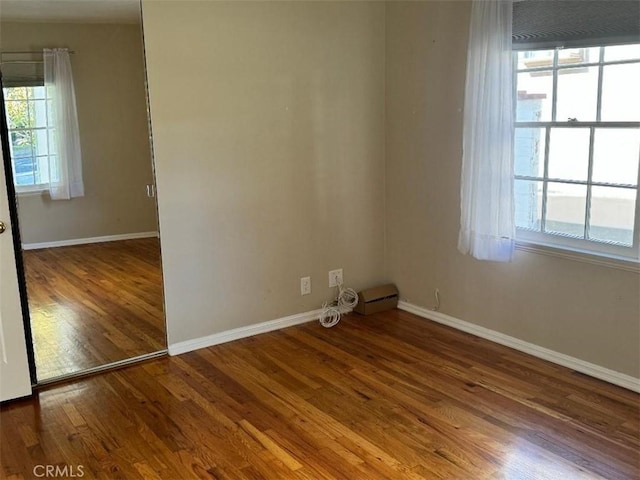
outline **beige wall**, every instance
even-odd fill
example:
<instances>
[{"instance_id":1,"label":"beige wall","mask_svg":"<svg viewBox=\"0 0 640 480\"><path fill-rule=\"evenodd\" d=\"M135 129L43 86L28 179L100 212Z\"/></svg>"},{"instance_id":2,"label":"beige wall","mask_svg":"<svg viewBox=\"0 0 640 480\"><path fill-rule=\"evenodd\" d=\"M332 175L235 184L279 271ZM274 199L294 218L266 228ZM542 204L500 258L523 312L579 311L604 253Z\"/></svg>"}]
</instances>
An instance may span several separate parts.
<instances>
[{"instance_id":1,"label":"beige wall","mask_svg":"<svg viewBox=\"0 0 640 480\"><path fill-rule=\"evenodd\" d=\"M518 251L512 264L482 263L457 252L462 112L469 3L463 2L254 2L144 2L144 11L164 258L169 344L317 308L333 294L326 286L327 270L344 267L346 284L359 288L391 279L398 284L402 297L417 305L431 307L436 286L441 290L443 313L639 378L639 276L634 273ZM313 276L313 295L300 297L299 277Z\"/></svg>"},{"instance_id":2,"label":"beige wall","mask_svg":"<svg viewBox=\"0 0 640 480\"><path fill-rule=\"evenodd\" d=\"M625 271L518 251L514 262L509 264L481 262L459 253L456 248L459 219L462 117L466 48L470 4L466 2L393 2L386 5L386 111L387 269L389 278L396 282L403 297L414 304L431 308L433 304L433 290L438 287L442 295L442 311L459 318L634 377L640 377L640 338L639 275Z\"/></svg>"},{"instance_id":3,"label":"beige wall","mask_svg":"<svg viewBox=\"0 0 640 480\"><path fill-rule=\"evenodd\" d=\"M0 40L4 51L40 50L45 47L68 47L77 53L72 57L83 158L85 197L64 201L51 201L47 194L19 196L20 225L23 244L141 232L157 231L155 200L147 198L145 185L152 182L152 165L148 139L143 60L140 25L128 25L17 23L3 22Z\"/></svg>"},{"instance_id":4,"label":"beige wall","mask_svg":"<svg viewBox=\"0 0 640 480\"><path fill-rule=\"evenodd\" d=\"M384 171L384 3L336 2L233 2L143 1L143 8L164 265L169 344L318 308L335 293L327 287L327 270L343 267L345 283L358 289L377 282L383 277ZM300 276L312 275L313 294L300 297Z\"/></svg>"}]
</instances>

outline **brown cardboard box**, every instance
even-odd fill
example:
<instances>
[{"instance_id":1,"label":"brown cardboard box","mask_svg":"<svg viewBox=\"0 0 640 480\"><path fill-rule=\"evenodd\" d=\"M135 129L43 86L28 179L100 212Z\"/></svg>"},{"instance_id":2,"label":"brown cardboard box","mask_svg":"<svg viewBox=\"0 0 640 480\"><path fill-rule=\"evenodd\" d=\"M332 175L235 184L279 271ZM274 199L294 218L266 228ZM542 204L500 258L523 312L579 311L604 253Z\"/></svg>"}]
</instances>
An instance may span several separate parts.
<instances>
[{"instance_id":1,"label":"brown cardboard box","mask_svg":"<svg viewBox=\"0 0 640 480\"><path fill-rule=\"evenodd\" d=\"M390 284L364 290L358 293L358 303L354 309L354 311L363 315L367 315L396 308L398 303L399 295L396 285Z\"/></svg>"}]
</instances>

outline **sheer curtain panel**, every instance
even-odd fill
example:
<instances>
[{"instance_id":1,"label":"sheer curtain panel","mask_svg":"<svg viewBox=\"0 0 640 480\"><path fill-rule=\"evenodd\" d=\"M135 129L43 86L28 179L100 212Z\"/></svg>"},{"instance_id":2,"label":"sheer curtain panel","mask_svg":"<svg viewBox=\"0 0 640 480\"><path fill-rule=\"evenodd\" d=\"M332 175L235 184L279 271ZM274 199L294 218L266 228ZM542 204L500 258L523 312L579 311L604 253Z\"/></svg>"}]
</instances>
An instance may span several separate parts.
<instances>
[{"instance_id":1,"label":"sheer curtain panel","mask_svg":"<svg viewBox=\"0 0 640 480\"><path fill-rule=\"evenodd\" d=\"M512 27L512 0L473 0L468 48L463 127L463 154L461 184L461 222L458 244L459 251L482 260L508 261L512 259L515 241L513 184L513 102Z\"/></svg>"},{"instance_id":2,"label":"sheer curtain panel","mask_svg":"<svg viewBox=\"0 0 640 480\"><path fill-rule=\"evenodd\" d=\"M75 92L68 49L55 49L43 50L45 84L53 127L49 142L49 190L51 198L55 200L67 199L84 196L84 188L82 176L82 162L76 104Z\"/></svg>"}]
</instances>

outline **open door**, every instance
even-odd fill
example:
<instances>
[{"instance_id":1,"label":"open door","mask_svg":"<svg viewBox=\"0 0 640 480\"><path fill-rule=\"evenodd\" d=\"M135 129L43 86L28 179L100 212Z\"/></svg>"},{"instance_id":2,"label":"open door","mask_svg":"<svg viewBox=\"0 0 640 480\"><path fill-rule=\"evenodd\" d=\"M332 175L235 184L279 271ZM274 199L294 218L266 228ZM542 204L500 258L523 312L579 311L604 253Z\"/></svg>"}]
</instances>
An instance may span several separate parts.
<instances>
[{"instance_id":1,"label":"open door","mask_svg":"<svg viewBox=\"0 0 640 480\"><path fill-rule=\"evenodd\" d=\"M17 279L16 258L14 248L12 225L10 219L8 196L5 171L5 162L0 148L0 223L0 285L0 402L29 395L32 393L23 319Z\"/></svg>"}]
</instances>

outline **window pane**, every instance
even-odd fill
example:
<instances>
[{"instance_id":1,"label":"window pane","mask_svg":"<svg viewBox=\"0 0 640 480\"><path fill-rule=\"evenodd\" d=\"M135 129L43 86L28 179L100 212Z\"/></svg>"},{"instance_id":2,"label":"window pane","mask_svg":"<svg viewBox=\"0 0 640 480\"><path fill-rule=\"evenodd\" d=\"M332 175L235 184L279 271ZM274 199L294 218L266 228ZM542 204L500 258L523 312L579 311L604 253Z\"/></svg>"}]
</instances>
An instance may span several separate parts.
<instances>
[{"instance_id":1,"label":"window pane","mask_svg":"<svg viewBox=\"0 0 640 480\"><path fill-rule=\"evenodd\" d=\"M30 97L34 99L44 99L46 98L45 93L45 88L44 86L41 86L37 87L32 87L30 93Z\"/></svg>"},{"instance_id":2,"label":"window pane","mask_svg":"<svg viewBox=\"0 0 640 480\"><path fill-rule=\"evenodd\" d=\"M549 157L549 178L587 181L588 167L590 130L587 128L552 128L550 134Z\"/></svg>"},{"instance_id":3,"label":"window pane","mask_svg":"<svg viewBox=\"0 0 640 480\"><path fill-rule=\"evenodd\" d=\"M27 89L24 87L13 87L4 89L5 100L19 100L27 98Z\"/></svg>"},{"instance_id":4,"label":"window pane","mask_svg":"<svg viewBox=\"0 0 640 480\"><path fill-rule=\"evenodd\" d=\"M22 158L17 158L13 161L15 182L16 185L34 185L34 175L35 171L34 160L32 157L24 157Z\"/></svg>"},{"instance_id":5,"label":"window pane","mask_svg":"<svg viewBox=\"0 0 640 480\"><path fill-rule=\"evenodd\" d=\"M633 244L633 236L636 194L636 190L632 189L593 186L591 196L590 222L589 237L596 240L618 243L629 246Z\"/></svg>"},{"instance_id":6,"label":"window pane","mask_svg":"<svg viewBox=\"0 0 640 480\"><path fill-rule=\"evenodd\" d=\"M32 126L35 128L41 128L47 126L47 113L46 104L45 100L36 100L29 103L29 112Z\"/></svg>"},{"instance_id":7,"label":"window pane","mask_svg":"<svg viewBox=\"0 0 640 480\"><path fill-rule=\"evenodd\" d=\"M531 72L521 73L517 75L517 98L516 121L551 121L551 106L553 86L553 80L552 71L543 71L541 72Z\"/></svg>"},{"instance_id":8,"label":"window pane","mask_svg":"<svg viewBox=\"0 0 640 480\"><path fill-rule=\"evenodd\" d=\"M31 131L15 131L11 133L12 158L23 157L33 155L31 150L34 142L33 136Z\"/></svg>"},{"instance_id":9,"label":"window pane","mask_svg":"<svg viewBox=\"0 0 640 480\"><path fill-rule=\"evenodd\" d=\"M558 65L561 66L576 64L593 63L599 63L600 47L591 47L589 48L562 49L558 51Z\"/></svg>"},{"instance_id":10,"label":"window pane","mask_svg":"<svg viewBox=\"0 0 640 480\"><path fill-rule=\"evenodd\" d=\"M35 182L38 184L49 184L49 157L47 156L36 157L36 161Z\"/></svg>"},{"instance_id":11,"label":"window pane","mask_svg":"<svg viewBox=\"0 0 640 480\"><path fill-rule=\"evenodd\" d=\"M598 67L582 67L576 68L559 69L558 74L556 116L556 120L562 122L574 118L580 121L596 121L598 78Z\"/></svg>"},{"instance_id":12,"label":"window pane","mask_svg":"<svg viewBox=\"0 0 640 480\"><path fill-rule=\"evenodd\" d=\"M536 51L521 51L517 53L518 61L517 70L544 67L551 67L553 64L554 50L538 50Z\"/></svg>"},{"instance_id":13,"label":"window pane","mask_svg":"<svg viewBox=\"0 0 640 480\"><path fill-rule=\"evenodd\" d=\"M611 46L605 47L604 61L607 62L612 61L623 60L640 59L640 44L632 45Z\"/></svg>"},{"instance_id":14,"label":"window pane","mask_svg":"<svg viewBox=\"0 0 640 480\"><path fill-rule=\"evenodd\" d=\"M5 101L5 108L9 130L10 129L29 128L30 124L29 119L28 102L16 101Z\"/></svg>"},{"instance_id":15,"label":"window pane","mask_svg":"<svg viewBox=\"0 0 640 480\"><path fill-rule=\"evenodd\" d=\"M602 107L601 118L604 121L640 121L640 90L637 85L640 85L640 63L632 63L634 64L610 65L603 67Z\"/></svg>"},{"instance_id":16,"label":"window pane","mask_svg":"<svg viewBox=\"0 0 640 480\"><path fill-rule=\"evenodd\" d=\"M544 171L545 139L545 128L516 128L515 132L514 159L514 170L516 175L535 177L543 177Z\"/></svg>"},{"instance_id":17,"label":"window pane","mask_svg":"<svg viewBox=\"0 0 640 480\"><path fill-rule=\"evenodd\" d=\"M48 155L49 151L48 144L48 132L45 128L44 130L38 130L34 131L35 143L34 149L37 156L44 156Z\"/></svg>"},{"instance_id":18,"label":"window pane","mask_svg":"<svg viewBox=\"0 0 640 480\"><path fill-rule=\"evenodd\" d=\"M540 231L541 225L542 209L543 186L542 182L516 179L514 184L515 206L515 219L517 228Z\"/></svg>"},{"instance_id":19,"label":"window pane","mask_svg":"<svg viewBox=\"0 0 640 480\"><path fill-rule=\"evenodd\" d=\"M640 151L640 129L610 129L600 128L595 130L593 170L592 177L593 181L598 182L637 185Z\"/></svg>"},{"instance_id":20,"label":"window pane","mask_svg":"<svg viewBox=\"0 0 640 480\"><path fill-rule=\"evenodd\" d=\"M554 182L549 182L547 188L546 217L545 232L551 233L560 234L584 238L587 187L583 185L566 184Z\"/></svg>"}]
</instances>

